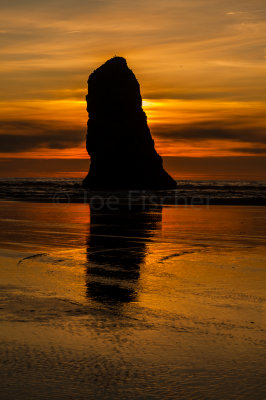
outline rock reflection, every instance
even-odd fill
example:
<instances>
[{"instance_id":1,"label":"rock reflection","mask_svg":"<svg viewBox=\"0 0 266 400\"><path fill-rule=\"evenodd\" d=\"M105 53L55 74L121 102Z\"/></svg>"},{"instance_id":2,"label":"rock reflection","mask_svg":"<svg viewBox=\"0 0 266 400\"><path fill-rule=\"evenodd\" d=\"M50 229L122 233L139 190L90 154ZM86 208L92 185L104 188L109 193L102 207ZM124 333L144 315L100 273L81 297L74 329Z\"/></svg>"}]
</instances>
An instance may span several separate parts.
<instances>
[{"instance_id":1,"label":"rock reflection","mask_svg":"<svg viewBox=\"0 0 266 400\"><path fill-rule=\"evenodd\" d=\"M88 237L87 256L87 296L92 299L104 303L118 304L136 301L140 274L140 268L145 259L147 244L153 236L161 227L162 213L161 207L154 210L140 210L136 208L130 210L121 208L117 211L104 210L96 211L91 208L90 229Z\"/></svg>"}]
</instances>

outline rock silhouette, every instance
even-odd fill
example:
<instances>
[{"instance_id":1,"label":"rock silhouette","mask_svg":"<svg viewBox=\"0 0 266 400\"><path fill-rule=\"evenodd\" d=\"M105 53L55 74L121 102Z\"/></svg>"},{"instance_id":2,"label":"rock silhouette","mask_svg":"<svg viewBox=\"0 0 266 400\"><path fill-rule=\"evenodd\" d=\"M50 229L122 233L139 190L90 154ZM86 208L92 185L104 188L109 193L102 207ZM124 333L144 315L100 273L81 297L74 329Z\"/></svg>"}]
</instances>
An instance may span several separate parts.
<instances>
[{"instance_id":1,"label":"rock silhouette","mask_svg":"<svg viewBox=\"0 0 266 400\"><path fill-rule=\"evenodd\" d=\"M147 122L147 117L142 108L142 101L139 84L134 74L128 67L125 59L121 57L114 57L94 71L89 77L88 81L87 110L89 114L86 147L91 159L90 170L83 182L83 187L94 189L170 189L176 187L176 183L163 168L162 159L156 151Z\"/></svg>"}]
</instances>

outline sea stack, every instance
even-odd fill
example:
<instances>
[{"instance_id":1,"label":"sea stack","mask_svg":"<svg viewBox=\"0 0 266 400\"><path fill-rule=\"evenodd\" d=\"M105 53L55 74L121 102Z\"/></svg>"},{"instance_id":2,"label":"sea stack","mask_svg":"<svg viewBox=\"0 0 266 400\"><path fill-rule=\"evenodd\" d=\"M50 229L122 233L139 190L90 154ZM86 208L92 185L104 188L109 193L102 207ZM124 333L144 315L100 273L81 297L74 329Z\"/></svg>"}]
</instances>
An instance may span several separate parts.
<instances>
[{"instance_id":1,"label":"sea stack","mask_svg":"<svg viewBox=\"0 0 266 400\"><path fill-rule=\"evenodd\" d=\"M163 168L162 159L156 151L147 122L147 117L142 108L142 100L140 92L140 86L133 72L128 68L126 60L121 57L114 57L95 70L89 77L88 81L87 110L89 115L86 145L91 161L89 173L82 183L85 188L114 190L149 189L157 190L162 189L171 189L176 187L176 183L173 179Z\"/></svg>"}]
</instances>

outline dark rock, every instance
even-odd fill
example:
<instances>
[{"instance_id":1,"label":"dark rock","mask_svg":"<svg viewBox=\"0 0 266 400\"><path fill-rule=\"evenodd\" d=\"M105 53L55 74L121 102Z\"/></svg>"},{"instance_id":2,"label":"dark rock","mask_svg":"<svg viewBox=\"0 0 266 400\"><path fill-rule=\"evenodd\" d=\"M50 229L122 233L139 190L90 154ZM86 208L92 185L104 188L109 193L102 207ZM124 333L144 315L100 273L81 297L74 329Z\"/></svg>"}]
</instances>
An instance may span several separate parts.
<instances>
[{"instance_id":1,"label":"dark rock","mask_svg":"<svg viewBox=\"0 0 266 400\"><path fill-rule=\"evenodd\" d=\"M163 168L161 158L156 151L147 122L146 115L142 108L142 101L139 84L134 74L128 67L125 59L121 57L114 57L101 66L92 73L88 80L87 110L89 114L86 148L91 158L90 170L83 182L84 187L95 189L170 189L176 187L176 183Z\"/></svg>"}]
</instances>

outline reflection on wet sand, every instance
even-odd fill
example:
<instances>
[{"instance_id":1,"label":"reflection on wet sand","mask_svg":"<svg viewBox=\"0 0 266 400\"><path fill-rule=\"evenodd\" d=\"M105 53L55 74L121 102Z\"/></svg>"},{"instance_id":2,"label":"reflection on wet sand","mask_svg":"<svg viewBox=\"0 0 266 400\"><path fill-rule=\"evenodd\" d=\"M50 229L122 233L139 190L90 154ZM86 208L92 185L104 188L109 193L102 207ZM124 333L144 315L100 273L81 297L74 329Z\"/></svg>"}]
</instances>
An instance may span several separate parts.
<instances>
[{"instance_id":1,"label":"reflection on wet sand","mask_svg":"<svg viewBox=\"0 0 266 400\"><path fill-rule=\"evenodd\" d=\"M129 210L127 208L116 211L105 210L96 211L91 208L90 228L87 245L87 296L97 301L107 303L124 303L136 301L138 289L138 283L140 275L140 268L145 259L146 253L146 245L157 231L161 228L162 212L161 207L154 210L143 211L136 208Z\"/></svg>"},{"instance_id":2,"label":"reflection on wet sand","mask_svg":"<svg viewBox=\"0 0 266 400\"><path fill-rule=\"evenodd\" d=\"M88 233L90 215L88 206L77 204L63 205L7 202L1 204L0 218L3 228L0 234L1 251L0 264L0 387L1 399L32 400L44 400L48 398L60 400L108 399L210 399L214 400L235 399L265 399L265 293L266 215L264 207L164 207L162 211L143 212L139 211L113 213L92 211L90 232Z\"/></svg>"}]
</instances>

